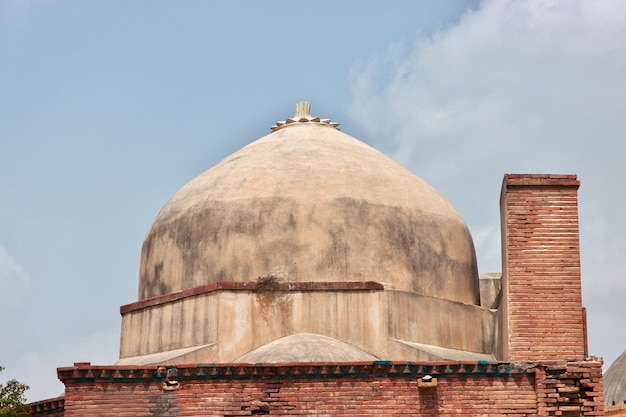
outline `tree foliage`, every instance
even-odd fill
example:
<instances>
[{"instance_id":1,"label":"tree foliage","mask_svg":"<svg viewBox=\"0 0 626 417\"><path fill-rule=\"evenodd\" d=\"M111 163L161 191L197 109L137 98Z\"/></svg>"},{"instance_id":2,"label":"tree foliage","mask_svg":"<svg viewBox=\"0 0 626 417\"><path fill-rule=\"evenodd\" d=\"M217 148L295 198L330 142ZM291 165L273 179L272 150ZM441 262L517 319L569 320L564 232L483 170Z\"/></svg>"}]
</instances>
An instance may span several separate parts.
<instances>
[{"instance_id":1,"label":"tree foliage","mask_svg":"<svg viewBox=\"0 0 626 417\"><path fill-rule=\"evenodd\" d=\"M29 388L28 386L14 379L12 379L3 384L0 382L0 417L20 417L29 415L29 409L27 405L25 405L26 399L24 394ZM0 366L0 373L5 367Z\"/></svg>"}]
</instances>

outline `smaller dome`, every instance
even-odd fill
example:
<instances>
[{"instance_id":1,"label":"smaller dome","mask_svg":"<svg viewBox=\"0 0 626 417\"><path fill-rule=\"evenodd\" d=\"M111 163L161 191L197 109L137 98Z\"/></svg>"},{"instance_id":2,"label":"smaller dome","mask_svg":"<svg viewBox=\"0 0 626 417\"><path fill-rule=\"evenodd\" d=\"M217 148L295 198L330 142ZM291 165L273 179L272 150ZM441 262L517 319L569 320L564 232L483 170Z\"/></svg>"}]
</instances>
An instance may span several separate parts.
<instances>
[{"instance_id":1,"label":"smaller dome","mask_svg":"<svg viewBox=\"0 0 626 417\"><path fill-rule=\"evenodd\" d=\"M611 365L604 375L604 394L605 404L607 407L626 403L626 351L624 351Z\"/></svg>"},{"instance_id":2,"label":"smaller dome","mask_svg":"<svg viewBox=\"0 0 626 417\"><path fill-rule=\"evenodd\" d=\"M349 362L376 361L378 358L352 345L333 338L317 334L305 333L299 333L275 340L251 351L233 362L252 363L310 362Z\"/></svg>"}]
</instances>

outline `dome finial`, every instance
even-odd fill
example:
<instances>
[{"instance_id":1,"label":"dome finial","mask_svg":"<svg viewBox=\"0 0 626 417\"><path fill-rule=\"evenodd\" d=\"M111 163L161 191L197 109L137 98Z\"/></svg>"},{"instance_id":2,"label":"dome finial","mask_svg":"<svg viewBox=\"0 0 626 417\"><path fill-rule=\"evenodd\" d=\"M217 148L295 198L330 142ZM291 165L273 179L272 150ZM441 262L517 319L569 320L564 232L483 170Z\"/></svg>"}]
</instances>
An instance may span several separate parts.
<instances>
[{"instance_id":1,"label":"dome finial","mask_svg":"<svg viewBox=\"0 0 626 417\"><path fill-rule=\"evenodd\" d=\"M294 116L284 121L279 121L269 129L274 132L282 128L292 124L309 123L319 124L335 128L338 130L339 123L332 122L330 119L321 119L318 117L312 117L310 114L310 102L305 101L301 101L296 103L296 111Z\"/></svg>"},{"instance_id":2,"label":"dome finial","mask_svg":"<svg viewBox=\"0 0 626 417\"><path fill-rule=\"evenodd\" d=\"M297 120L301 118L311 119L310 110L310 102L305 101L301 101L296 103L296 110L295 114L293 118Z\"/></svg>"}]
</instances>

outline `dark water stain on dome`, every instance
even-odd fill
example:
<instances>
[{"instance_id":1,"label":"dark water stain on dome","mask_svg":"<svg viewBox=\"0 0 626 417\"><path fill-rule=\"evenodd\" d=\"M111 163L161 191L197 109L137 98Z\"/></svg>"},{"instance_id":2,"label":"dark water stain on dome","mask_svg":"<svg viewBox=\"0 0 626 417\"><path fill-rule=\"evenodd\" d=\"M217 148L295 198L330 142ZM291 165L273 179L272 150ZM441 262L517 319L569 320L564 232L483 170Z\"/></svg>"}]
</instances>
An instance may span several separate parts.
<instances>
[{"instance_id":1,"label":"dark water stain on dome","mask_svg":"<svg viewBox=\"0 0 626 417\"><path fill-rule=\"evenodd\" d=\"M394 283L398 288L422 294L475 304L479 301L478 275L474 250L469 232L464 224L413 209L380 204L346 197L318 202L314 204L287 198L270 197L261 199L226 201L205 201L201 208L189 210L189 214L154 224L145 241L142 256L141 294L145 297L163 294L163 290L179 290L221 280L249 281L260 275L281 270L292 280L329 280L334 281L375 280Z\"/></svg>"}]
</instances>

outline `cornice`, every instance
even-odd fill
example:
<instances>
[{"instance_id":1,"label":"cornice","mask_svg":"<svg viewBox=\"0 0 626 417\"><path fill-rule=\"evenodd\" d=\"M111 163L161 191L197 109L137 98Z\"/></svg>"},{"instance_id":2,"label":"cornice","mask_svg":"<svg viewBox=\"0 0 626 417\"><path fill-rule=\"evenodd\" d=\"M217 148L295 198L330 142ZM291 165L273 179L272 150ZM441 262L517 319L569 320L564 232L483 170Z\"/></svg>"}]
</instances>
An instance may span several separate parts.
<instances>
[{"instance_id":1,"label":"cornice","mask_svg":"<svg viewBox=\"0 0 626 417\"><path fill-rule=\"evenodd\" d=\"M168 369L175 369L180 381L233 380L333 379L340 378L356 379L363 378L420 378L427 375L439 378L454 377L508 378L535 372L536 363L495 363L483 361L473 362L446 362L424 363L381 361L374 362L334 363L292 363L270 364L203 364L160 366L92 366L88 364L78 364L73 367L58 368L59 379L66 384L71 382L80 383L90 382L131 383L159 382L164 380Z\"/></svg>"},{"instance_id":2,"label":"cornice","mask_svg":"<svg viewBox=\"0 0 626 417\"><path fill-rule=\"evenodd\" d=\"M159 296L149 298L125 305L120 307L120 314L122 315L149 307L181 300L186 298L205 294L216 291L254 291L261 292L266 291L289 292L326 291L380 291L385 289L384 285L375 281L325 282L266 282L257 280L257 281L234 282L232 281L219 281Z\"/></svg>"}]
</instances>

